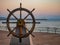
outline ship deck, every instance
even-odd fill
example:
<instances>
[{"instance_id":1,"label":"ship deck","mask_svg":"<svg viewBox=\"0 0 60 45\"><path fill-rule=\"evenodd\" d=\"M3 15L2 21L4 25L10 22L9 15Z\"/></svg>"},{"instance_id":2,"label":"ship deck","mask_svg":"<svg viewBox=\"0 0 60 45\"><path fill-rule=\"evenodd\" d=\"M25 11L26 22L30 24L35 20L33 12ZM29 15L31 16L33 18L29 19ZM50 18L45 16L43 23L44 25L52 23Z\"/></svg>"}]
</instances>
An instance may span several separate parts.
<instances>
[{"instance_id":1,"label":"ship deck","mask_svg":"<svg viewBox=\"0 0 60 45\"><path fill-rule=\"evenodd\" d=\"M60 45L60 35L59 34L47 33L35 32L32 33L36 36L35 37L29 36L32 38L30 40L32 44L30 45ZM11 34L8 38L7 36L8 32L6 31L0 31L0 45L11 45L11 36L12 38ZM15 41L17 42L16 39Z\"/></svg>"}]
</instances>

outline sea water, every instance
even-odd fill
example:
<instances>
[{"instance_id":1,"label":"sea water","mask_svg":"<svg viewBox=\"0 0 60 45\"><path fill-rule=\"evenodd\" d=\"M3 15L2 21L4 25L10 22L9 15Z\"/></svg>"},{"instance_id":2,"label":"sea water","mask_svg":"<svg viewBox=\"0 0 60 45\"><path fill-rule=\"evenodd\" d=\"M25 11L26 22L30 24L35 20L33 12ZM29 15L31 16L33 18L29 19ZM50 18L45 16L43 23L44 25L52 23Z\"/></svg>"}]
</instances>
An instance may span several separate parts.
<instances>
[{"instance_id":1,"label":"sea water","mask_svg":"<svg viewBox=\"0 0 60 45\"><path fill-rule=\"evenodd\" d=\"M35 26L34 32L49 32L49 33L55 33L56 32L56 33L60 33L60 21L57 20L36 20L36 22L40 22L40 24L37 24ZM2 22L6 22L6 20L0 20L0 30L8 31L7 26L7 25L2 23ZM31 29L32 28L32 24L31 23L30 24L26 24L27 29ZM12 28L12 27L15 27L17 25L12 23L12 24L10 24L10 27ZM12 21L15 22L16 20L11 20L11 23ZM31 20L28 20L28 22L31 22ZM49 28L49 29L48 28ZM47 29L48 29L48 30Z\"/></svg>"}]
</instances>

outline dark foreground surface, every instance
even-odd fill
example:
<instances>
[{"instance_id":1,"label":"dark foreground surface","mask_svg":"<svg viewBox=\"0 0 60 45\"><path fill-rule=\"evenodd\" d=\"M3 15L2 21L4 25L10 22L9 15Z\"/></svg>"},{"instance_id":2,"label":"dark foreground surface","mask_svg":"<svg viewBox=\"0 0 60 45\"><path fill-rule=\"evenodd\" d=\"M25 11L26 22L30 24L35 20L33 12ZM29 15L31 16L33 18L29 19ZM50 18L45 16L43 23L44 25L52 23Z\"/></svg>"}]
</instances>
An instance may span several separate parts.
<instances>
[{"instance_id":1,"label":"dark foreground surface","mask_svg":"<svg viewBox=\"0 0 60 45\"><path fill-rule=\"evenodd\" d=\"M9 37L11 36L7 37L8 32L4 31L0 31L0 45L9 45L10 43L10 41L11 37Z\"/></svg>"},{"instance_id":2,"label":"dark foreground surface","mask_svg":"<svg viewBox=\"0 0 60 45\"><path fill-rule=\"evenodd\" d=\"M36 33L32 33L36 36L34 37L31 36L31 38L32 44L30 45L56 45L60 45L60 35L58 34L52 34L46 33L34 32ZM8 32L4 31L0 31L0 45L21 45L23 44L19 44L19 42L17 38L11 36L7 37ZM30 43L26 44L27 41L24 41L25 43L25 45L29 45L29 44ZM28 39L29 39L29 38L28 37Z\"/></svg>"},{"instance_id":3,"label":"dark foreground surface","mask_svg":"<svg viewBox=\"0 0 60 45\"><path fill-rule=\"evenodd\" d=\"M54 34L44 33L36 32L32 34L36 35L35 36L35 38L32 37L32 41L34 42L31 42L35 45L60 45L60 34Z\"/></svg>"},{"instance_id":4,"label":"dark foreground surface","mask_svg":"<svg viewBox=\"0 0 60 45\"><path fill-rule=\"evenodd\" d=\"M7 37L8 32L4 31L0 31L0 45L30 45L30 42L29 37L25 38L22 38L22 42L20 43L18 38L11 36Z\"/></svg>"},{"instance_id":5,"label":"dark foreground surface","mask_svg":"<svg viewBox=\"0 0 60 45\"><path fill-rule=\"evenodd\" d=\"M30 45L30 42L29 37L25 38L22 38L22 42L20 43L18 38L12 36L11 40L10 41L10 45Z\"/></svg>"}]
</instances>

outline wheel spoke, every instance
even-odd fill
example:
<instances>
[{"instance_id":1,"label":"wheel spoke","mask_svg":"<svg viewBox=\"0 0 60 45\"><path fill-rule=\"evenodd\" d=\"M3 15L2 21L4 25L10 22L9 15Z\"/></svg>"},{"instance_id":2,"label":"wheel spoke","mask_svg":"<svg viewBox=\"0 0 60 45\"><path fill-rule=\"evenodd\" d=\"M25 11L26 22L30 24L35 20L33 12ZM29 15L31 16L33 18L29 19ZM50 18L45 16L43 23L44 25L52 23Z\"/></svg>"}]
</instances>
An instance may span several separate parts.
<instances>
[{"instance_id":1,"label":"wheel spoke","mask_svg":"<svg viewBox=\"0 0 60 45\"><path fill-rule=\"evenodd\" d=\"M23 19L25 20L29 15L29 14ZM35 8L30 12L32 13L35 9Z\"/></svg>"},{"instance_id":2,"label":"wheel spoke","mask_svg":"<svg viewBox=\"0 0 60 45\"><path fill-rule=\"evenodd\" d=\"M10 22L8 23L13 23L13 24L18 22Z\"/></svg>"},{"instance_id":3,"label":"wheel spoke","mask_svg":"<svg viewBox=\"0 0 60 45\"><path fill-rule=\"evenodd\" d=\"M10 23L18 23L16 22L9 22ZM2 22L4 24L8 22L6 22Z\"/></svg>"},{"instance_id":4,"label":"wheel spoke","mask_svg":"<svg viewBox=\"0 0 60 45\"><path fill-rule=\"evenodd\" d=\"M26 22L24 23L30 24L34 23L32 22ZM36 24L40 24L40 22L35 22ZM16 22L9 22L10 23L18 23ZM6 22L2 22L4 24L8 22Z\"/></svg>"},{"instance_id":5,"label":"wheel spoke","mask_svg":"<svg viewBox=\"0 0 60 45\"><path fill-rule=\"evenodd\" d=\"M11 31L10 32L7 36L8 36L18 27L16 27Z\"/></svg>"},{"instance_id":6,"label":"wheel spoke","mask_svg":"<svg viewBox=\"0 0 60 45\"><path fill-rule=\"evenodd\" d=\"M18 19L14 14L12 14L15 18L15 19L19 20ZM10 13L12 12L8 9L6 10Z\"/></svg>"},{"instance_id":7,"label":"wheel spoke","mask_svg":"<svg viewBox=\"0 0 60 45\"><path fill-rule=\"evenodd\" d=\"M29 33L31 32L24 26ZM34 37L35 37L32 33L30 34Z\"/></svg>"},{"instance_id":8,"label":"wheel spoke","mask_svg":"<svg viewBox=\"0 0 60 45\"><path fill-rule=\"evenodd\" d=\"M22 11L21 13L22 4L20 2L20 20L22 17Z\"/></svg>"},{"instance_id":9,"label":"wheel spoke","mask_svg":"<svg viewBox=\"0 0 60 45\"><path fill-rule=\"evenodd\" d=\"M29 31L24 25L24 29L25 27L28 32L29 32Z\"/></svg>"},{"instance_id":10,"label":"wheel spoke","mask_svg":"<svg viewBox=\"0 0 60 45\"><path fill-rule=\"evenodd\" d=\"M24 23L30 24L34 23L32 22L26 22ZM40 24L40 22L35 22L36 24Z\"/></svg>"}]
</instances>

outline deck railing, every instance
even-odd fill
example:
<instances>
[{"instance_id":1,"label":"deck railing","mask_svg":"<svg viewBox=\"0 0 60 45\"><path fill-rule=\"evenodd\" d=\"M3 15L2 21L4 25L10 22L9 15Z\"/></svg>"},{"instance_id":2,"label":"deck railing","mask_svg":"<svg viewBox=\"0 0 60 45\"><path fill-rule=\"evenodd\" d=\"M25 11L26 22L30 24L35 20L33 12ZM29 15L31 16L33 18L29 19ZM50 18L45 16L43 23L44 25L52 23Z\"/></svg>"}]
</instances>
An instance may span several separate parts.
<instances>
[{"instance_id":1,"label":"deck railing","mask_svg":"<svg viewBox=\"0 0 60 45\"><path fill-rule=\"evenodd\" d=\"M44 32L51 33L60 34L60 28L54 27L36 27L34 32Z\"/></svg>"},{"instance_id":2,"label":"deck railing","mask_svg":"<svg viewBox=\"0 0 60 45\"><path fill-rule=\"evenodd\" d=\"M60 34L60 28L54 27L36 27L34 31L35 32L44 32L51 33ZM0 30L8 31L7 26L0 26ZM11 28L13 28L12 26Z\"/></svg>"}]
</instances>

